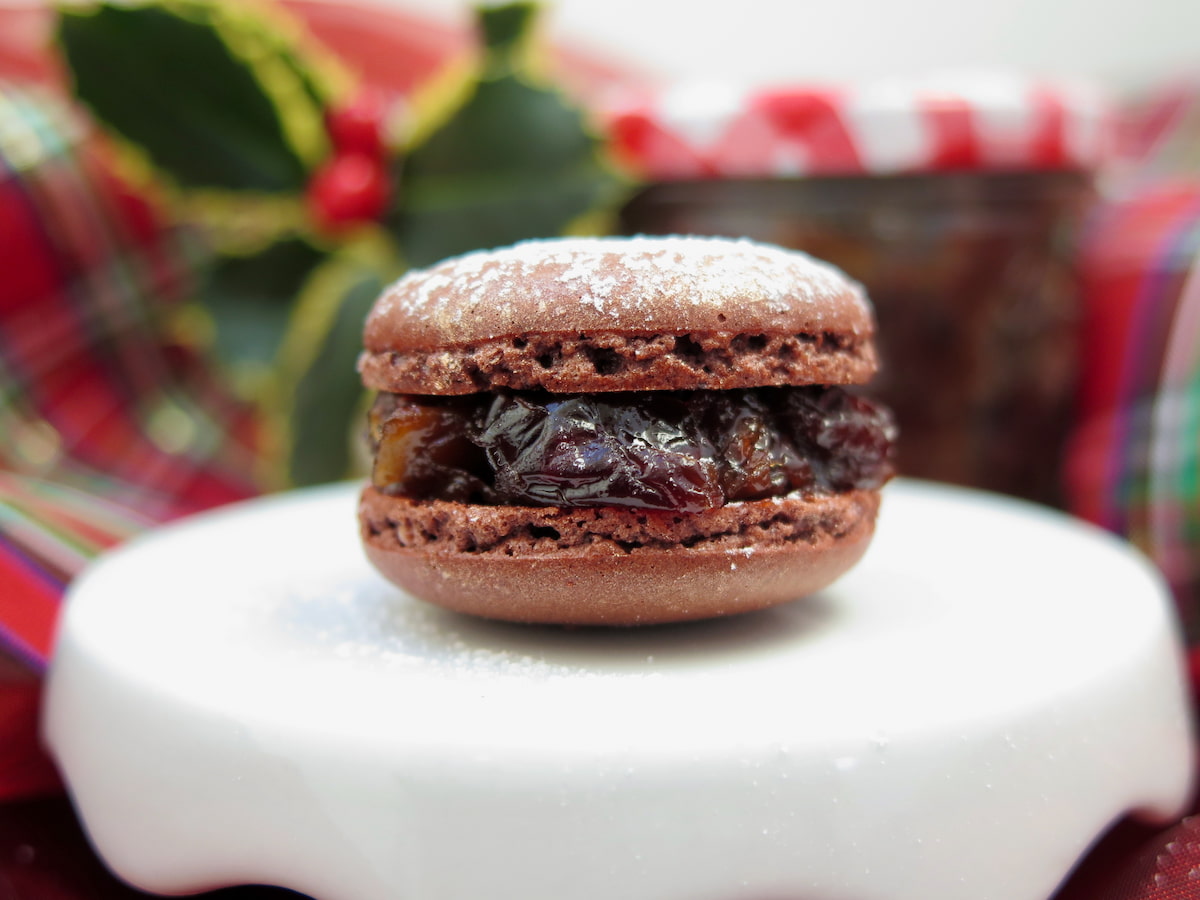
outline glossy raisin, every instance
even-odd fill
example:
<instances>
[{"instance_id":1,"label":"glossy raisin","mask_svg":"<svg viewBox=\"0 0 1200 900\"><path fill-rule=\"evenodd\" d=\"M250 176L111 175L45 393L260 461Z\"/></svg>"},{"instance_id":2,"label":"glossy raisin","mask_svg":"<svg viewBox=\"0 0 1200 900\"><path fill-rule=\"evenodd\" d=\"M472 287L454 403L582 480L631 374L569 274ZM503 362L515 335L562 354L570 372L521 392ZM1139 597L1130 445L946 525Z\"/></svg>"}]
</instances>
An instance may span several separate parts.
<instances>
[{"instance_id":1,"label":"glossy raisin","mask_svg":"<svg viewBox=\"0 0 1200 900\"><path fill-rule=\"evenodd\" d=\"M702 425L719 449L718 461L721 469L721 483L726 501L761 499L786 493L790 490L808 486L812 480L809 467L778 427L773 412L758 391L738 390L718 392L697 392L696 401L704 406Z\"/></svg>"},{"instance_id":2,"label":"glossy raisin","mask_svg":"<svg viewBox=\"0 0 1200 900\"><path fill-rule=\"evenodd\" d=\"M381 490L418 498L435 497L463 502L566 506L618 506L689 513L718 507L728 502L780 496L791 491L835 491L880 487L891 475L891 448L896 428L887 409L838 388L815 387L627 394L561 395L530 393L483 394L460 398L380 397L370 415L376 456L374 482Z\"/></svg>"},{"instance_id":3,"label":"glossy raisin","mask_svg":"<svg viewBox=\"0 0 1200 900\"><path fill-rule=\"evenodd\" d=\"M826 490L875 489L880 487L893 475L892 448L898 432L893 417L887 408L866 398L838 389L799 388L781 393L782 423L788 429L798 449L812 464L817 486Z\"/></svg>"},{"instance_id":4,"label":"glossy raisin","mask_svg":"<svg viewBox=\"0 0 1200 900\"><path fill-rule=\"evenodd\" d=\"M494 472L496 493L507 503L564 506L616 506L694 512L723 504L719 470L710 440L696 427L695 418L683 395L670 393L633 395L588 395L565 397L509 394L496 396L481 422L475 438L484 449Z\"/></svg>"}]
</instances>

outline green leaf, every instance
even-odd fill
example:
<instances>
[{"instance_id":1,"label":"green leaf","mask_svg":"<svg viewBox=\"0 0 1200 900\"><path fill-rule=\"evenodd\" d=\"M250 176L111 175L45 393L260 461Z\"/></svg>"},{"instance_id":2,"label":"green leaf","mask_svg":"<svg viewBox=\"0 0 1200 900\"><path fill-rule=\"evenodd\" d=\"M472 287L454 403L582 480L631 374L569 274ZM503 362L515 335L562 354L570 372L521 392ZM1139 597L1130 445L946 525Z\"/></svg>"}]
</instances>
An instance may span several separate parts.
<instances>
[{"instance_id":1,"label":"green leaf","mask_svg":"<svg viewBox=\"0 0 1200 900\"><path fill-rule=\"evenodd\" d=\"M214 321L216 333L214 350L219 361L236 372L261 370L271 364L287 326L291 305L308 276L324 257L323 253L305 241L293 239L276 243L257 255L245 257L219 257L207 276L198 299Z\"/></svg>"},{"instance_id":2,"label":"green leaf","mask_svg":"<svg viewBox=\"0 0 1200 900\"><path fill-rule=\"evenodd\" d=\"M291 485L315 484L348 476L357 457L351 452L355 435L361 435L365 422L364 393L355 365L362 346L362 330L368 311L383 287L399 273L394 246L380 230L364 231L344 244L312 271L296 300L276 363L277 380L272 408L280 418L282 460L281 467Z\"/></svg>"},{"instance_id":3,"label":"green leaf","mask_svg":"<svg viewBox=\"0 0 1200 900\"><path fill-rule=\"evenodd\" d=\"M212 22L203 18L201 4L190 7L196 16L185 17L165 7L107 5L64 8L59 15L58 39L73 76L76 94L108 128L141 149L152 162L180 186L273 192L301 190L306 181L306 168L287 138L280 114L249 64L233 54Z\"/></svg>"},{"instance_id":4,"label":"green leaf","mask_svg":"<svg viewBox=\"0 0 1200 900\"><path fill-rule=\"evenodd\" d=\"M423 267L446 257L474 249L506 245L522 239L558 235L577 217L614 202L622 182L601 162L599 142L588 130L583 116L556 91L533 83L522 71L494 63L498 54L523 39L511 29L532 27L527 5L516 5L510 19L492 21L489 38L499 43L489 49L481 70L485 73L448 120L411 151L397 172L399 206L387 219L411 264Z\"/></svg>"},{"instance_id":5,"label":"green leaf","mask_svg":"<svg viewBox=\"0 0 1200 900\"><path fill-rule=\"evenodd\" d=\"M385 283L378 273L364 271L347 284L344 295L336 298L338 308L319 340L309 364L292 387L289 425L288 472L293 485L309 485L345 478L352 470L352 446L355 431L362 426L363 390L355 365L362 343L362 326L368 312Z\"/></svg>"},{"instance_id":6,"label":"green leaf","mask_svg":"<svg viewBox=\"0 0 1200 900\"><path fill-rule=\"evenodd\" d=\"M479 30L485 47L492 56L515 57L523 51L525 45L529 40L538 16L538 7L535 3L520 2L490 7L481 7L477 12Z\"/></svg>"}]
</instances>

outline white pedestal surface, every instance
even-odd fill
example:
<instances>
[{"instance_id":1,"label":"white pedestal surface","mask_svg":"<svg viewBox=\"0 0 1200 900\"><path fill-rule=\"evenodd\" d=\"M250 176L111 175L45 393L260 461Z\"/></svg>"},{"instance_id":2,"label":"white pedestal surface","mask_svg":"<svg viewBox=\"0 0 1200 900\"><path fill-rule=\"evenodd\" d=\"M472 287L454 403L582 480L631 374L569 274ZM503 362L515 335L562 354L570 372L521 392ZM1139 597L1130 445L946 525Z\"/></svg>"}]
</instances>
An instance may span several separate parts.
<instances>
[{"instance_id":1,"label":"white pedestal surface","mask_svg":"<svg viewBox=\"0 0 1200 900\"><path fill-rule=\"evenodd\" d=\"M376 575L360 552L354 518L356 485L341 485L243 504L158 530L106 556L74 584L48 684L44 731L98 852L118 874L142 889L173 894L241 883L270 883L335 900L1045 900L1106 825L1127 812L1163 822L1182 813L1192 788L1193 748L1174 617L1161 582L1141 558L1115 540L1054 513L984 494L899 480L887 488L876 541L858 568L819 596L739 618L636 630L574 630L508 625L465 618L410 599Z\"/></svg>"}]
</instances>

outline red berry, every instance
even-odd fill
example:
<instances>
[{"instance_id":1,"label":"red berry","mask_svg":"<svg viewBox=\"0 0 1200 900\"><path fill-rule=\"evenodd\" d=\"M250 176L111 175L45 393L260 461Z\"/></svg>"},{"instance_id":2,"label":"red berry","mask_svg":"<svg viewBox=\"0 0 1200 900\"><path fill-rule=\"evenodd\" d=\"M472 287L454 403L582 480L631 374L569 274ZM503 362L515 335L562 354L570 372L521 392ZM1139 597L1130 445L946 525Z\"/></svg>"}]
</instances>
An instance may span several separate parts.
<instances>
[{"instance_id":1,"label":"red berry","mask_svg":"<svg viewBox=\"0 0 1200 900\"><path fill-rule=\"evenodd\" d=\"M363 90L347 105L326 111L325 121L326 128L337 155L359 153L377 159L383 159L386 153L384 138L384 125L387 115L387 104L382 94L372 90Z\"/></svg>"},{"instance_id":2,"label":"red berry","mask_svg":"<svg viewBox=\"0 0 1200 900\"><path fill-rule=\"evenodd\" d=\"M387 172L382 161L360 153L334 156L316 171L308 185L307 198L310 210L318 225L325 231L339 232L357 223L378 219L386 209L390 186Z\"/></svg>"},{"instance_id":3,"label":"red berry","mask_svg":"<svg viewBox=\"0 0 1200 900\"><path fill-rule=\"evenodd\" d=\"M1191 683L1192 689L1194 694L1200 697L1200 647L1193 647L1188 651L1187 662L1188 673Z\"/></svg>"}]
</instances>

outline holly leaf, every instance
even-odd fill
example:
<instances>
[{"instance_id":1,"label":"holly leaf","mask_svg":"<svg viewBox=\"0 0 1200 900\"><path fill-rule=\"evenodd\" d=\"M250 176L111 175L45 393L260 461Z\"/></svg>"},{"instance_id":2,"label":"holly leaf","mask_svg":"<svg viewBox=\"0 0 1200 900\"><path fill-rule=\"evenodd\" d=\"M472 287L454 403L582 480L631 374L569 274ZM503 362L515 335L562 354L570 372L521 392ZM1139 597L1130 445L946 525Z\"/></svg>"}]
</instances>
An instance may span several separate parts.
<instances>
[{"instance_id":1,"label":"holly leaf","mask_svg":"<svg viewBox=\"0 0 1200 900\"><path fill-rule=\"evenodd\" d=\"M208 273L197 299L212 318L215 329L214 353L219 362L238 375L252 376L270 367L287 326L292 302L313 270L325 258L322 252L303 240L292 239L279 242L252 256L224 256L217 259Z\"/></svg>"},{"instance_id":2,"label":"holly leaf","mask_svg":"<svg viewBox=\"0 0 1200 900\"><path fill-rule=\"evenodd\" d=\"M311 364L295 384L289 425L290 443L288 458L289 481L296 485L310 485L348 477L352 468L355 423L361 423L363 389L354 363L361 348L362 324L383 283L378 278L364 274L350 284Z\"/></svg>"},{"instance_id":3,"label":"holly leaf","mask_svg":"<svg viewBox=\"0 0 1200 900\"><path fill-rule=\"evenodd\" d=\"M370 246L369 241L341 250L313 271L295 307L278 357L279 395L276 407L282 412L285 464L290 485L316 484L347 477L354 470L354 440L364 427L364 392L355 364L362 347L362 326L372 305L396 270L390 247Z\"/></svg>"},{"instance_id":4,"label":"holly leaf","mask_svg":"<svg viewBox=\"0 0 1200 900\"><path fill-rule=\"evenodd\" d=\"M480 29L487 43L480 72L458 109L410 151L396 172L399 205L387 219L411 265L424 266L460 252L509 244L522 239L560 235L574 219L614 202L622 182L601 160L600 142L589 130L582 114L554 89L538 84L526 60L537 7L524 3L480 11Z\"/></svg>"},{"instance_id":5,"label":"holly leaf","mask_svg":"<svg viewBox=\"0 0 1200 900\"><path fill-rule=\"evenodd\" d=\"M506 4L477 8L477 26L488 55L488 62L490 66L519 67L526 66L540 12L538 4L530 2L515 2Z\"/></svg>"},{"instance_id":6,"label":"holly leaf","mask_svg":"<svg viewBox=\"0 0 1200 900\"><path fill-rule=\"evenodd\" d=\"M210 4L196 3L181 5L102 5L61 8L56 35L73 79L76 94L106 127L141 150L151 162L181 187L283 192L301 190L306 181L306 166L288 136L281 113L252 65L232 51L216 24ZM304 84L294 94L298 102L316 102ZM275 71L296 75L290 58Z\"/></svg>"}]
</instances>

